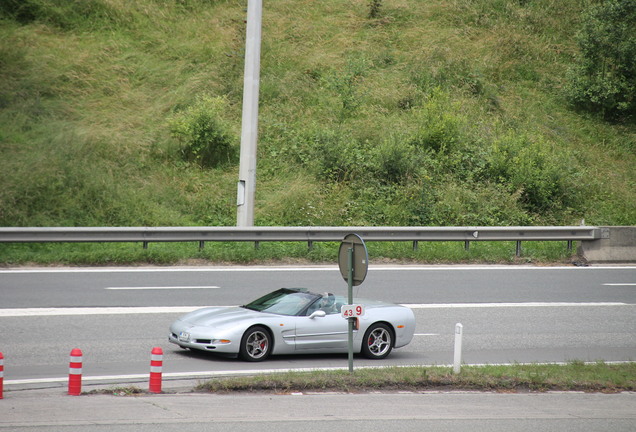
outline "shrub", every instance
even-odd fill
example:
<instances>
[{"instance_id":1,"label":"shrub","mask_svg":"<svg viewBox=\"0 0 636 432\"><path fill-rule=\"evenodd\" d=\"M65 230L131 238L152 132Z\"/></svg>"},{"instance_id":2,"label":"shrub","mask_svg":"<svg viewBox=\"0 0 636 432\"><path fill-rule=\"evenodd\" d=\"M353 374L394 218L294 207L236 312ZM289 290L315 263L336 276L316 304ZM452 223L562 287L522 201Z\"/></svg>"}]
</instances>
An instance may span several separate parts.
<instances>
[{"instance_id":1,"label":"shrub","mask_svg":"<svg viewBox=\"0 0 636 432\"><path fill-rule=\"evenodd\" d=\"M606 119L616 119L635 116L636 110L636 3L632 0L611 0L592 6L584 16L582 28L577 35L577 40L581 53L578 63L569 70L566 93L570 101L576 106L589 111L601 113Z\"/></svg>"},{"instance_id":2,"label":"shrub","mask_svg":"<svg viewBox=\"0 0 636 432\"><path fill-rule=\"evenodd\" d=\"M414 111L416 126L416 130L411 139L411 144L421 150L428 150L440 153L445 153L453 150L457 142L461 140L461 127L462 119L457 114L449 99L449 94L437 87L431 94L425 104L420 108Z\"/></svg>"},{"instance_id":3,"label":"shrub","mask_svg":"<svg viewBox=\"0 0 636 432\"><path fill-rule=\"evenodd\" d=\"M429 182L423 180L412 182L406 185L379 185L372 183L360 185L355 194L355 201L359 203L357 211L364 216L364 221L372 225L379 226L393 225L404 226L417 226L426 225L431 222L432 196Z\"/></svg>"},{"instance_id":4,"label":"shrub","mask_svg":"<svg viewBox=\"0 0 636 432\"><path fill-rule=\"evenodd\" d=\"M12 18L21 23L25 24L37 21L49 24L63 29L86 28L93 29L95 25L103 24L107 26L120 23L128 19L121 15L117 9L100 0L1 0L0 5L0 13Z\"/></svg>"},{"instance_id":5,"label":"shrub","mask_svg":"<svg viewBox=\"0 0 636 432\"><path fill-rule=\"evenodd\" d=\"M398 136L391 136L376 147L371 155L373 166L373 173L380 183L387 184L402 184L415 175L418 170L418 154L413 146L404 139Z\"/></svg>"},{"instance_id":6,"label":"shrub","mask_svg":"<svg viewBox=\"0 0 636 432\"><path fill-rule=\"evenodd\" d=\"M505 186L489 183L461 183L449 182L440 186L436 191L436 200L431 211L432 225L480 226L511 225L527 225L534 222L530 216L525 211L519 201L520 191L512 192L507 191Z\"/></svg>"},{"instance_id":7,"label":"shrub","mask_svg":"<svg viewBox=\"0 0 636 432\"><path fill-rule=\"evenodd\" d=\"M325 87L333 92L337 95L340 101L340 109L338 115L338 120L343 121L353 116L362 102L358 93L358 87L371 66L370 62L363 56L358 58L352 58L348 60L344 70L340 71L334 71L327 75L324 80Z\"/></svg>"},{"instance_id":8,"label":"shrub","mask_svg":"<svg viewBox=\"0 0 636 432\"><path fill-rule=\"evenodd\" d=\"M319 130L308 138L308 146L311 157L309 166L315 170L318 179L339 182L348 182L356 179L364 169L368 161L366 155L358 141L347 133L327 129L323 130Z\"/></svg>"},{"instance_id":9,"label":"shrub","mask_svg":"<svg viewBox=\"0 0 636 432\"><path fill-rule=\"evenodd\" d=\"M381 4L382 6L382 0L370 0L369 5L369 18L373 19L377 18L380 14Z\"/></svg>"},{"instance_id":10,"label":"shrub","mask_svg":"<svg viewBox=\"0 0 636 432\"><path fill-rule=\"evenodd\" d=\"M184 159L198 164L204 167L218 167L235 162L237 157L237 146L233 144L236 140L232 133L229 124L221 117L228 107L225 98L218 97L202 96L197 99L194 105L172 117L169 121L170 132L182 145L181 152Z\"/></svg>"},{"instance_id":11,"label":"shrub","mask_svg":"<svg viewBox=\"0 0 636 432\"><path fill-rule=\"evenodd\" d=\"M526 210L538 214L543 214L576 205L581 197L579 191L580 185L576 183L575 179L581 176L580 169L575 158L565 150L554 148L547 142L539 138L533 139L526 136L509 134L495 141L490 148L486 164L481 175L483 180L507 186L510 193L520 192L520 200Z\"/></svg>"}]
</instances>

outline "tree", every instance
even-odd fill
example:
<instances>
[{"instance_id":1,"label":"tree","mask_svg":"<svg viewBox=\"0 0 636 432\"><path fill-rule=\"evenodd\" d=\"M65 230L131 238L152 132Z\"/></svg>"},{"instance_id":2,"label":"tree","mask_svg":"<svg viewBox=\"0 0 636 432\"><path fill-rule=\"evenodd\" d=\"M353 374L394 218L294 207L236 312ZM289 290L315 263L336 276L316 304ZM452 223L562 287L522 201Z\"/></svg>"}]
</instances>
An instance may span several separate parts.
<instances>
[{"instance_id":1,"label":"tree","mask_svg":"<svg viewBox=\"0 0 636 432\"><path fill-rule=\"evenodd\" d=\"M581 29L575 36L581 53L577 64L570 69L566 89L569 100L576 106L585 110L599 113L608 120L634 120L636 112L636 0L608 0L593 6L584 14Z\"/></svg>"}]
</instances>

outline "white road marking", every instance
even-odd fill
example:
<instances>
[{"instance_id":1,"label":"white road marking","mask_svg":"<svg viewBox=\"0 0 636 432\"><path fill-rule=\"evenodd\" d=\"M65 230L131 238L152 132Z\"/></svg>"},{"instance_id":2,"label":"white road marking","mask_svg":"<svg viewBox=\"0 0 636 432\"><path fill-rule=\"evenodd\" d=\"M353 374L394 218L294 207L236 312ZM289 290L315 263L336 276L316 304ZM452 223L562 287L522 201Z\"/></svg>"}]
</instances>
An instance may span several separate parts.
<instances>
[{"instance_id":1,"label":"white road marking","mask_svg":"<svg viewBox=\"0 0 636 432\"><path fill-rule=\"evenodd\" d=\"M294 369L272 369L254 370L232 371L201 371L169 373L162 373L162 379L179 379L186 378L193 379L210 378L220 376L249 375L260 374L268 374L280 372L299 372L313 370L317 370L314 368L296 368ZM82 376L82 382L101 381L141 380L148 380L148 374L133 374L129 375L91 376ZM63 383L68 381L68 377L54 377L48 378L13 380L5 380L3 384L8 385L40 384L47 383ZM326 368L320 368L320 370L344 370L347 368L339 367L330 367Z\"/></svg>"},{"instance_id":2,"label":"white road marking","mask_svg":"<svg viewBox=\"0 0 636 432\"><path fill-rule=\"evenodd\" d=\"M49 269L45 268L27 269L12 269L0 270L0 274L6 274L51 273L163 273L167 272L182 273L203 272L201 273L216 272L287 272L310 271L340 271L337 266L296 267L286 267L233 266L229 267L204 267L198 268L194 267L182 268L177 268L163 267L159 268L145 267L132 267L128 268L124 267L104 268L63 268Z\"/></svg>"},{"instance_id":3,"label":"white road marking","mask_svg":"<svg viewBox=\"0 0 636 432\"><path fill-rule=\"evenodd\" d=\"M87 315L109 315L132 314L184 313L188 313L204 306L184 306L182 307L88 307L66 308L27 308L5 309L0 309L0 318L5 317L23 317L46 316L64 316Z\"/></svg>"},{"instance_id":4,"label":"white road marking","mask_svg":"<svg viewBox=\"0 0 636 432\"><path fill-rule=\"evenodd\" d=\"M154 307L88 307L66 308L26 308L0 309L0 318L5 317L61 316L80 315L109 315L132 314L155 314L186 313L209 306L158 306ZM618 302L579 303L557 302L552 303L538 302L530 302L528 303L471 303L439 304L404 304L404 306L414 309L472 308L504 308L527 307L598 307L635 306L631 304ZM217 307L232 307L230 306L214 306Z\"/></svg>"},{"instance_id":5,"label":"white road marking","mask_svg":"<svg viewBox=\"0 0 636 432\"><path fill-rule=\"evenodd\" d=\"M442 304L404 304L404 306L414 309L429 309L452 308L505 308L528 307L588 307L611 306L630 306L630 304L619 302L586 302L582 303L564 302L528 302L524 303L464 303Z\"/></svg>"},{"instance_id":6,"label":"white road marking","mask_svg":"<svg viewBox=\"0 0 636 432\"><path fill-rule=\"evenodd\" d=\"M605 283L602 285L607 286L636 286L636 283Z\"/></svg>"},{"instance_id":7,"label":"white road marking","mask_svg":"<svg viewBox=\"0 0 636 432\"><path fill-rule=\"evenodd\" d=\"M190 289L219 289L219 286L138 286L136 287L106 287L105 290L169 290Z\"/></svg>"}]
</instances>

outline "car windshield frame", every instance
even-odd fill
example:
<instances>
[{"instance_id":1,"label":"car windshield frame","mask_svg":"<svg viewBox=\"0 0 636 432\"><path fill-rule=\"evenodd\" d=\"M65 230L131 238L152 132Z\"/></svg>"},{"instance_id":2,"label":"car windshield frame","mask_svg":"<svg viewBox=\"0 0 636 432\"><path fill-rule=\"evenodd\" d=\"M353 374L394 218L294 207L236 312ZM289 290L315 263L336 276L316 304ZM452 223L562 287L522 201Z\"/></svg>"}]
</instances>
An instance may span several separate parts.
<instances>
[{"instance_id":1,"label":"car windshield frame","mask_svg":"<svg viewBox=\"0 0 636 432\"><path fill-rule=\"evenodd\" d=\"M320 300L323 296L302 289L282 288L265 295L241 307L255 311L280 315L293 316L303 316L311 305Z\"/></svg>"}]
</instances>

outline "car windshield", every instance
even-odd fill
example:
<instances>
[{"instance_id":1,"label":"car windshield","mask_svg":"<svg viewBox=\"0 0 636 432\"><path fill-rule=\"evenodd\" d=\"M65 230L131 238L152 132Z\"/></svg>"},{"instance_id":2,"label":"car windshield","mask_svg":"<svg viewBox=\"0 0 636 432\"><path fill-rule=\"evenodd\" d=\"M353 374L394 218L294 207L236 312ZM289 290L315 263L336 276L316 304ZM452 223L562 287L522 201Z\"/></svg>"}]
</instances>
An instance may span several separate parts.
<instances>
[{"instance_id":1,"label":"car windshield","mask_svg":"<svg viewBox=\"0 0 636 432\"><path fill-rule=\"evenodd\" d=\"M303 315L309 306L318 300L322 296L312 293L293 289L283 288L266 295L243 306L245 308L252 310L277 314L293 316Z\"/></svg>"}]
</instances>

